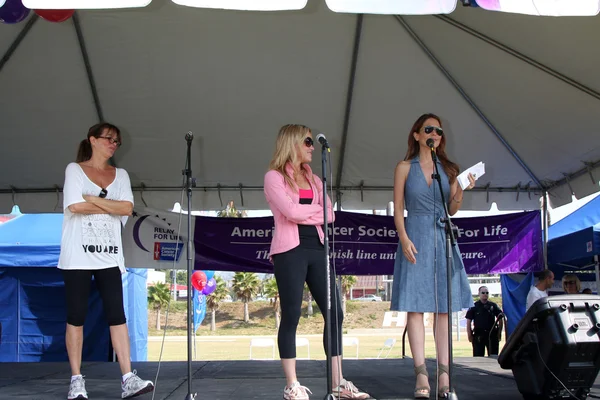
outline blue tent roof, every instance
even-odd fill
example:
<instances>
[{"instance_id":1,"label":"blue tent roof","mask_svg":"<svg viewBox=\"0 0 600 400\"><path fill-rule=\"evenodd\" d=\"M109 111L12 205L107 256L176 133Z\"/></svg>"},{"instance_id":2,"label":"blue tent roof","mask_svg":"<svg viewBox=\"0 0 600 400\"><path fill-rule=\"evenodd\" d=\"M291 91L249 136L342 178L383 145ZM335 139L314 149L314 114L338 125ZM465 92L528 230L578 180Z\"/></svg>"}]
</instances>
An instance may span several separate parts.
<instances>
[{"instance_id":1,"label":"blue tent roof","mask_svg":"<svg viewBox=\"0 0 600 400\"><path fill-rule=\"evenodd\" d=\"M47 267L55 267L58 262L62 230L63 213L55 214L19 214L6 222L0 224L0 267L20 267L24 266Z\"/></svg>"},{"instance_id":2,"label":"blue tent roof","mask_svg":"<svg viewBox=\"0 0 600 400\"><path fill-rule=\"evenodd\" d=\"M594 226L596 224L600 223L600 196L598 196L566 217L562 219L548 228L548 240L550 240Z\"/></svg>"},{"instance_id":3,"label":"blue tent roof","mask_svg":"<svg viewBox=\"0 0 600 400\"><path fill-rule=\"evenodd\" d=\"M582 263L588 263L592 256L600 254L600 223L587 227L578 231L559 237L553 239L548 242L548 264L567 263L578 265Z\"/></svg>"}]
</instances>

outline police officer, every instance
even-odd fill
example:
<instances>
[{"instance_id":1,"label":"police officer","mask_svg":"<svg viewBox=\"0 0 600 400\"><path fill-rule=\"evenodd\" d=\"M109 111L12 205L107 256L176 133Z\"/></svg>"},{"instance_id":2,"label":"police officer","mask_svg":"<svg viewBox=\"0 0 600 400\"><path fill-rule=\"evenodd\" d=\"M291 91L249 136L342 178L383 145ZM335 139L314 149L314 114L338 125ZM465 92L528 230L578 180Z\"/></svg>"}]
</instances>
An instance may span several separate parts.
<instances>
[{"instance_id":1,"label":"police officer","mask_svg":"<svg viewBox=\"0 0 600 400\"><path fill-rule=\"evenodd\" d=\"M481 357L485 356L485 350L487 347L488 355L498 355L499 351L499 343L503 326L502 311L496 303L488 300L489 292L487 286L481 286L478 290L480 299L466 312L467 332L468 339L472 344L474 357Z\"/></svg>"}]
</instances>

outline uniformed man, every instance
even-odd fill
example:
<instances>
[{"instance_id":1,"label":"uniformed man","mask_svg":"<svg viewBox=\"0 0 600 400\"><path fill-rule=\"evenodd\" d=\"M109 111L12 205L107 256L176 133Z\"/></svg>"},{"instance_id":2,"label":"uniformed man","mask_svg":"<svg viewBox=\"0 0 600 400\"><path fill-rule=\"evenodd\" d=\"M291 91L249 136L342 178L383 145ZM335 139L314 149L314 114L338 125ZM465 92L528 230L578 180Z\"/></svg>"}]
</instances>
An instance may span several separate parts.
<instances>
[{"instance_id":1,"label":"uniformed man","mask_svg":"<svg viewBox=\"0 0 600 400\"><path fill-rule=\"evenodd\" d=\"M499 343L501 336L503 325L503 313L499 306L495 303L488 300L489 294L489 289L485 286L478 288L479 300L466 312L467 332L468 339L472 344L474 357L484 357L486 347L489 355L499 355Z\"/></svg>"}]
</instances>

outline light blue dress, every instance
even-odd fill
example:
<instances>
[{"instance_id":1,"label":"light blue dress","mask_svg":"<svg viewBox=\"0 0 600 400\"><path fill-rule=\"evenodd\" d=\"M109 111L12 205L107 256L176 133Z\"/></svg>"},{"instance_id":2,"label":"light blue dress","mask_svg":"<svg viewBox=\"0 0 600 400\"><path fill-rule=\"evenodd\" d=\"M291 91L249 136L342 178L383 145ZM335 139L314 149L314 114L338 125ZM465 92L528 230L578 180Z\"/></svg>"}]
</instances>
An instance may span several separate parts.
<instances>
[{"instance_id":1,"label":"light blue dress","mask_svg":"<svg viewBox=\"0 0 600 400\"><path fill-rule=\"evenodd\" d=\"M399 244L395 260L391 307L392 311L447 313L447 275L446 238L444 225L440 220L445 215L437 181L433 180L429 187L417 156L411 162L404 193L407 216L405 223L406 232L418 252L415 256L416 264L410 263L405 257ZM452 312L471 307L473 302L467 277L458 246L456 244L452 250ZM440 162L437 161L445 198L448 202L450 198L450 187L449 182Z\"/></svg>"}]
</instances>

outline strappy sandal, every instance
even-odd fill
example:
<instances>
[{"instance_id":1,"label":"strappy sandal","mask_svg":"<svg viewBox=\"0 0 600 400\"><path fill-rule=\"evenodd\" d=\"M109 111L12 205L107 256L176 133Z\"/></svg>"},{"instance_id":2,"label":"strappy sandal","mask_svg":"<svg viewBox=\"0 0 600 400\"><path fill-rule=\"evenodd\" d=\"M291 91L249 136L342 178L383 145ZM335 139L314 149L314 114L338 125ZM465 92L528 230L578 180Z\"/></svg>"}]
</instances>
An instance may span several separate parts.
<instances>
[{"instance_id":1,"label":"strappy sandal","mask_svg":"<svg viewBox=\"0 0 600 400\"><path fill-rule=\"evenodd\" d=\"M414 398L417 399L429 399L430 397L430 388L427 386L422 386L420 387L416 387L414 391ZM426 364L424 363L422 364L414 367L415 376L417 377L421 374L427 377L428 379L428 374L426 368Z\"/></svg>"},{"instance_id":2,"label":"strappy sandal","mask_svg":"<svg viewBox=\"0 0 600 400\"><path fill-rule=\"evenodd\" d=\"M448 365L439 364L438 369L437 375L438 379L438 386L439 384L439 379L441 375L445 373L449 375L449 369ZM450 392L450 387L448 386L443 386L438 388L438 398L446 398L446 394Z\"/></svg>"}]
</instances>

